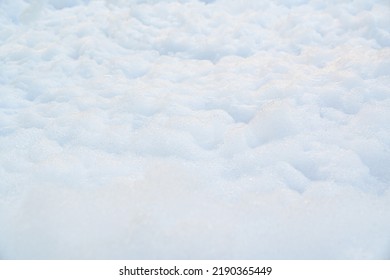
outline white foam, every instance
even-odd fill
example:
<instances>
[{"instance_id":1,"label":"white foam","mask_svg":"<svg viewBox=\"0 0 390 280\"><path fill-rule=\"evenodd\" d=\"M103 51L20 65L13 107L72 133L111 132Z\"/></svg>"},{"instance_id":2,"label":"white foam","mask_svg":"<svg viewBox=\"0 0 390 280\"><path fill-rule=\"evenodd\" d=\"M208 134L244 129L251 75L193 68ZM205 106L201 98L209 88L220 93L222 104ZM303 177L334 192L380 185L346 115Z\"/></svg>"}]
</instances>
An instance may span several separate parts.
<instances>
[{"instance_id":1,"label":"white foam","mask_svg":"<svg viewBox=\"0 0 390 280\"><path fill-rule=\"evenodd\" d=\"M180 0L176 1L70 0L0 1L0 183L0 259L140 259L144 258L183 259L388 259L390 255L390 101L389 4L385 1L286 1Z\"/></svg>"}]
</instances>

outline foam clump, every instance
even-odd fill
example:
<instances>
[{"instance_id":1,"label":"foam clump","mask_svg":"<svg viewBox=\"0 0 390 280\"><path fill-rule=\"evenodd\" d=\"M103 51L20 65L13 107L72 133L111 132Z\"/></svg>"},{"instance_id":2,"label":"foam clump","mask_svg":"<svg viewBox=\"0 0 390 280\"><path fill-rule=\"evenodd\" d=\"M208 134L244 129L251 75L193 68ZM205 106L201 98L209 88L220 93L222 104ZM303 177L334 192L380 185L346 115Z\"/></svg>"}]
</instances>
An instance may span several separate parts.
<instances>
[{"instance_id":1,"label":"foam clump","mask_svg":"<svg viewBox=\"0 0 390 280\"><path fill-rule=\"evenodd\" d=\"M388 20L390 9L386 1L272 1L190 0L166 1L144 0L125 1L60 0L12 1L0 1L0 56L2 60L0 75L0 258L11 259L388 259L390 255L390 105L389 78L390 64Z\"/></svg>"}]
</instances>

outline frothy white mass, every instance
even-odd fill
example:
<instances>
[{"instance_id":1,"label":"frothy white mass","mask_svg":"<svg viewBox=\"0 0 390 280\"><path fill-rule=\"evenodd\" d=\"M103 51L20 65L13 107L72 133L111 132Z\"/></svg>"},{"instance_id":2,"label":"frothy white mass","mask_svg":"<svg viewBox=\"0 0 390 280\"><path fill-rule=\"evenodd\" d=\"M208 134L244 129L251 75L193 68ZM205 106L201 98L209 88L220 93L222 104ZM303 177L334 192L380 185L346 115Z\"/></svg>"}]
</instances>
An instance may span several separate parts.
<instances>
[{"instance_id":1,"label":"frothy white mass","mask_svg":"<svg viewBox=\"0 0 390 280\"><path fill-rule=\"evenodd\" d=\"M2 0L0 4L0 258L7 259L200 259L389 259L390 254L390 5L388 1L349 0L337 1L303 0L247 1L225 0L132 1L118 0Z\"/></svg>"}]
</instances>

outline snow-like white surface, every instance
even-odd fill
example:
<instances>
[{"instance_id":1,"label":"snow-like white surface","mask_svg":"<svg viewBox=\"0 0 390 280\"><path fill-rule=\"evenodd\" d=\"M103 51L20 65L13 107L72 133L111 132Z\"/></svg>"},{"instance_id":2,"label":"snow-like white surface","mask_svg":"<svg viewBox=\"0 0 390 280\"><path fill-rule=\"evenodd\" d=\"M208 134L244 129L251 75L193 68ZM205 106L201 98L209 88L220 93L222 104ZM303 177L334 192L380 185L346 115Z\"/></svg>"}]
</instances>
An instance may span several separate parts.
<instances>
[{"instance_id":1,"label":"snow-like white surface","mask_svg":"<svg viewBox=\"0 0 390 280\"><path fill-rule=\"evenodd\" d=\"M204 258L329 259L390 259L390 1L252 0L184 0L176 1L104 0L1 0L0 5L0 258L10 259L105 258L159 258L182 259Z\"/></svg>"}]
</instances>

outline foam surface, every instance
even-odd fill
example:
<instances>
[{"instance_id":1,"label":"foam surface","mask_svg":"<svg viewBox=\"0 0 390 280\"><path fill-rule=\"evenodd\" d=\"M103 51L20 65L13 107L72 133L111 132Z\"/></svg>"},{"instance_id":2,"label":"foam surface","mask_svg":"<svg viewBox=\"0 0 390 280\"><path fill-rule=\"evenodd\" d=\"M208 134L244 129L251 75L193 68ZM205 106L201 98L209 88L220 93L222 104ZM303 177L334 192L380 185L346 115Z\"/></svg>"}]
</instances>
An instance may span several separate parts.
<instances>
[{"instance_id":1,"label":"foam surface","mask_svg":"<svg viewBox=\"0 0 390 280\"><path fill-rule=\"evenodd\" d=\"M0 4L0 257L6 259L253 259L390 259L390 6L388 1L329 1L305 0L288 1L182 0L175 1L73 0L3 0Z\"/></svg>"}]
</instances>

